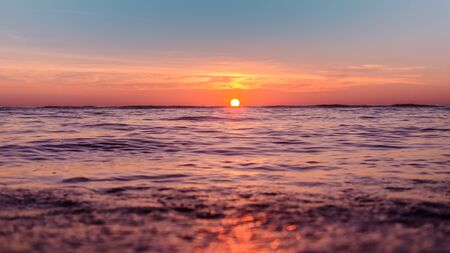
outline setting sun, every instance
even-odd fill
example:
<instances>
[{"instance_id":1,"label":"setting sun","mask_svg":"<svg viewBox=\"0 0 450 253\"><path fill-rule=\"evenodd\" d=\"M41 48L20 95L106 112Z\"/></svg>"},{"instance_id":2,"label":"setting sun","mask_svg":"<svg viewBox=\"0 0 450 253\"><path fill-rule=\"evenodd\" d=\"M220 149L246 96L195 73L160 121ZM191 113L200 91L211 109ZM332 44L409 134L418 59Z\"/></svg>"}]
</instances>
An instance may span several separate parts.
<instances>
[{"instance_id":1,"label":"setting sun","mask_svg":"<svg viewBox=\"0 0 450 253\"><path fill-rule=\"evenodd\" d=\"M239 107L240 105L240 101L239 100L235 98L234 100L233 98L230 102L231 107Z\"/></svg>"}]
</instances>

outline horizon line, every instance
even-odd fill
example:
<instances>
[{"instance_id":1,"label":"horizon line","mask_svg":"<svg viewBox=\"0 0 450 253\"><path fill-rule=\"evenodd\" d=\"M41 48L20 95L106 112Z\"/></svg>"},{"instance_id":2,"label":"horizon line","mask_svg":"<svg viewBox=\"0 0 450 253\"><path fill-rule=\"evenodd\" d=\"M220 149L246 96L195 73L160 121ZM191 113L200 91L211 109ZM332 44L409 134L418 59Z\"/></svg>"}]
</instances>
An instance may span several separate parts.
<instances>
[{"instance_id":1,"label":"horizon line","mask_svg":"<svg viewBox=\"0 0 450 253\"><path fill-rule=\"evenodd\" d=\"M207 105L203 106L189 105L135 105L131 104L129 105L56 105L34 106L6 106L0 105L0 108L9 108L13 109L15 108L34 109L70 108L119 108L128 109L161 108L226 108L231 107L226 105ZM446 107L450 106L450 104L426 104L404 103L394 104L325 104L303 105L241 105L240 108L266 108L289 107L293 108L298 107L311 107L334 108L359 107Z\"/></svg>"}]
</instances>

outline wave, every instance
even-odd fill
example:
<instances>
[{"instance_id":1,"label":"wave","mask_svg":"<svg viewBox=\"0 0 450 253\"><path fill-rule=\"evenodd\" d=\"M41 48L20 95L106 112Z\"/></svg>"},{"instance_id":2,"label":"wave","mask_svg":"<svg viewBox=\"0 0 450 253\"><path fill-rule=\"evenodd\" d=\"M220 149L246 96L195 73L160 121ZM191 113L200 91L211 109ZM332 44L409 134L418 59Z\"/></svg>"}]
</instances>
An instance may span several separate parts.
<instances>
[{"instance_id":1,"label":"wave","mask_svg":"<svg viewBox=\"0 0 450 253\"><path fill-rule=\"evenodd\" d=\"M438 105L434 105L422 104L394 104L390 106L395 107L439 107Z\"/></svg>"},{"instance_id":2,"label":"wave","mask_svg":"<svg viewBox=\"0 0 450 253\"><path fill-rule=\"evenodd\" d=\"M208 116L181 116L183 117L169 118L165 120L174 121L243 121L252 120L252 118L234 118L232 117L228 118L224 117Z\"/></svg>"},{"instance_id":3,"label":"wave","mask_svg":"<svg viewBox=\"0 0 450 253\"><path fill-rule=\"evenodd\" d=\"M170 118L166 120L168 120L179 121L177 120L184 121L204 121L221 120L226 120L226 118L210 116L181 116L183 117Z\"/></svg>"},{"instance_id":4,"label":"wave","mask_svg":"<svg viewBox=\"0 0 450 253\"><path fill-rule=\"evenodd\" d=\"M152 176L146 175L142 175L124 176L120 177L102 178L95 178L79 177L75 177L64 179L60 182L63 183L80 183L95 182L116 181L120 181L124 182L126 181L147 180L162 180L167 179L184 178L189 177L189 175L181 174L162 174L160 175L156 175Z\"/></svg>"},{"instance_id":5,"label":"wave","mask_svg":"<svg viewBox=\"0 0 450 253\"><path fill-rule=\"evenodd\" d=\"M99 138L72 138L74 139L54 140L49 139L32 141L25 144L16 144L0 146L0 153L5 157L21 157L28 160L33 160L37 158L42 160L49 159L57 159L59 156L62 160L68 153L96 152L96 151L109 153L118 152L138 153L145 154L156 152L175 152L180 150L172 144L153 140L135 138L121 139Z\"/></svg>"},{"instance_id":6,"label":"wave","mask_svg":"<svg viewBox=\"0 0 450 253\"><path fill-rule=\"evenodd\" d=\"M97 123L95 124L88 124L84 125L84 127L93 128L102 128L112 130L119 130L130 131L136 128L133 126L128 124L120 123Z\"/></svg>"}]
</instances>

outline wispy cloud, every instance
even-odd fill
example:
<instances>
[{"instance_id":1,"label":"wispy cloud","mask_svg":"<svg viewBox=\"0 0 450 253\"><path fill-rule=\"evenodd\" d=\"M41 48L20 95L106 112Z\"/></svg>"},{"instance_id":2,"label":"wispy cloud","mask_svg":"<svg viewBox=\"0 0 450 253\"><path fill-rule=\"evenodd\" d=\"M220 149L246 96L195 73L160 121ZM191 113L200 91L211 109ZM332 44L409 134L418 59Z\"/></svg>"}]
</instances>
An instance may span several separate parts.
<instances>
[{"instance_id":1,"label":"wispy cloud","mask_svg":"<svg viewBox=\"0 0 450 253\"><path fill-rule=\"evenodd\" d=\"M422 82L422 73L423 67L411 66L397 66L374 64L347 66L325 67L327 68L288 65L269 61L250 61L241 59L217 58L201 58L189 56L165 55L160 54L133 58L108 57L76 54L66 54L23 49L0 49L6 59L0 63L0 79L18 85L35 85L58 86L65 85L96 88L145 90L158 89L269 89L298 92L303 91L326 91L355 86L397 84L418 84Z\"/></svg>"}]
</instances>

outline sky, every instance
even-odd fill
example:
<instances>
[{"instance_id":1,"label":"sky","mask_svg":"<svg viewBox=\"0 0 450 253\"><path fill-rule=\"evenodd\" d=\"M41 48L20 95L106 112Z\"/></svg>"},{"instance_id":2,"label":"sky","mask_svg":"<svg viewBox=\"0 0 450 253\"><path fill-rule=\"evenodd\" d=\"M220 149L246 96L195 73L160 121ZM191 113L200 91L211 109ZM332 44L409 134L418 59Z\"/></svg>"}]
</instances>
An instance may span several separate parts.
<instances>
[{"instance_id":1,"label":"sky","mask_svg":"<svg viewBox=\"0 0 450 253\"><path fill-rule=\"evenodd\" d=\"M430 104L450 104L450 0L195 0L0 0L0 106L88 105L226 105L231 98L238 97L243 105L379 104L411 103Z\"/></svg>"}]
</instances>

